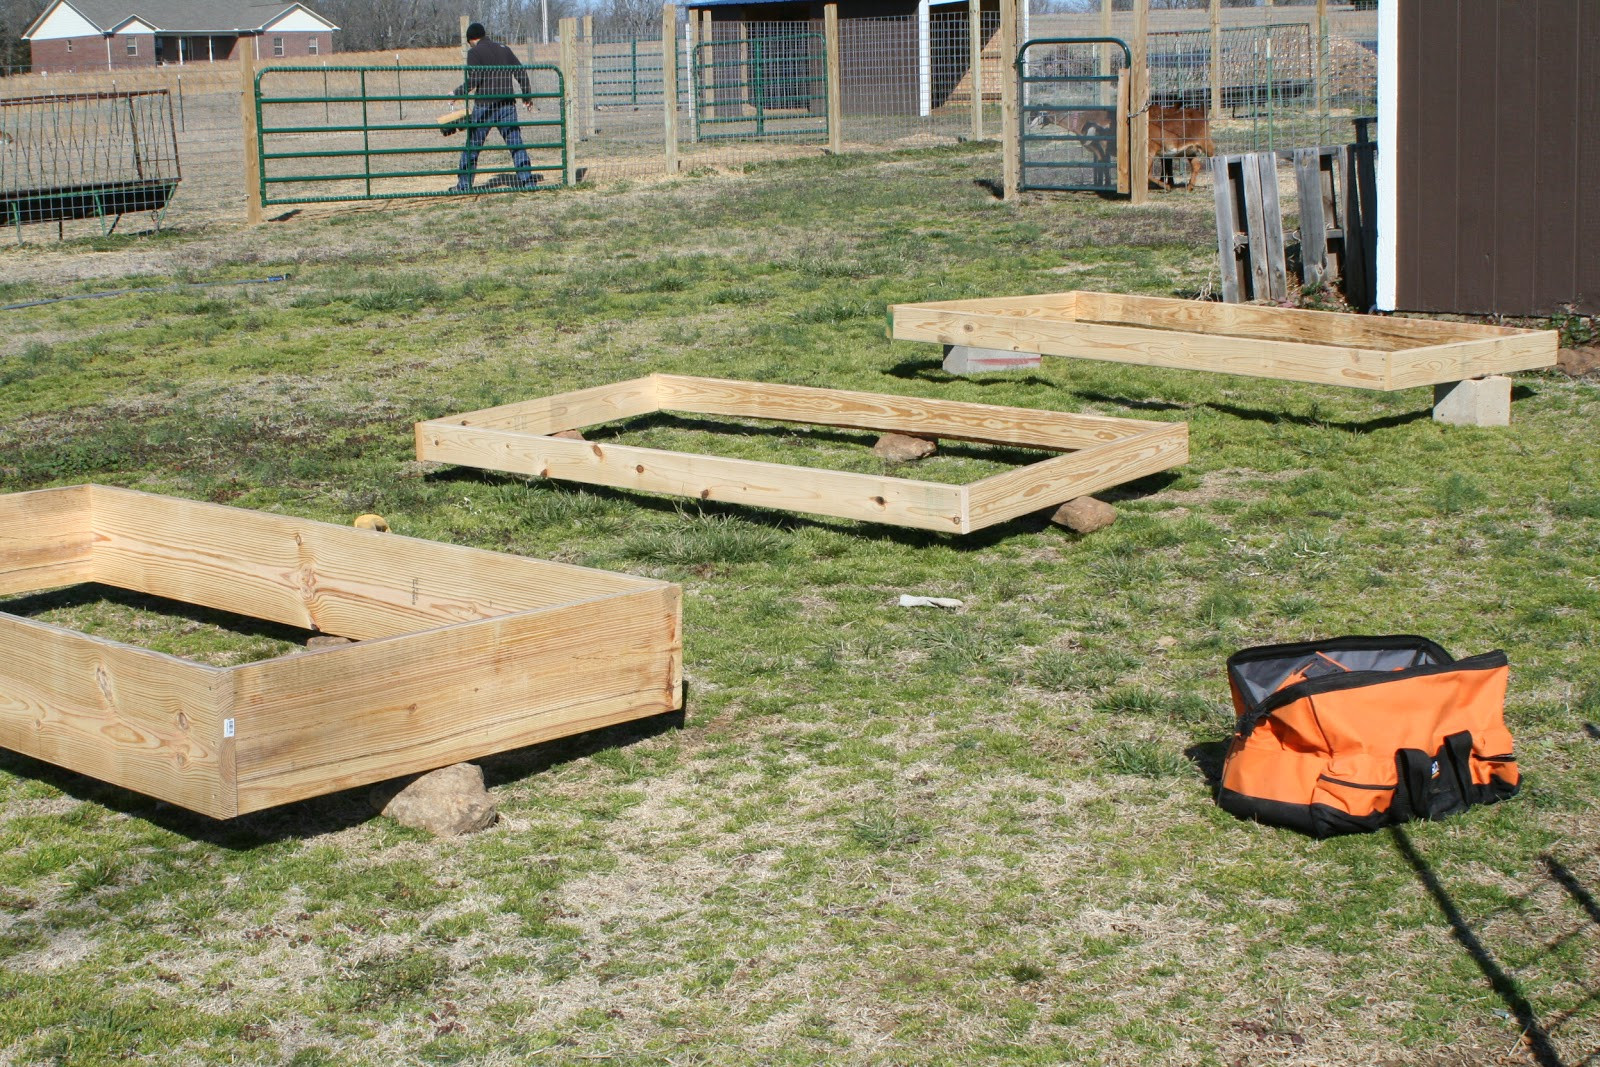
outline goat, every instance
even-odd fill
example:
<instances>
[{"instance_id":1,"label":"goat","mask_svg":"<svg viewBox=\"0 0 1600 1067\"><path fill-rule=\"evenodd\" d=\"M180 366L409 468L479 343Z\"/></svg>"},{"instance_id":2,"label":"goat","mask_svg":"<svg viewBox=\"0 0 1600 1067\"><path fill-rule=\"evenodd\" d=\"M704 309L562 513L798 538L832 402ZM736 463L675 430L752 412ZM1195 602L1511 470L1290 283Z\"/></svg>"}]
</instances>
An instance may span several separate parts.
<instances>
[{"instance_id":1,"label":"goat","mask_svg":"<svg viewBox=\"0 0 1600 1067\"><path fill-rule=\"evenodd\" d=\"M1175 185L1175 176L1170 178L1160 174L1155 169L1164 160L1188 158L1190 173L1187 188L1192 189L1208 158L1216 154L1215 144L1210 134L1206 109L1151 105L1147 112L1148 126L1149 158L1153 169L1151 180L1159 187L1171 190Z\"/></svg>"}]
</instances>

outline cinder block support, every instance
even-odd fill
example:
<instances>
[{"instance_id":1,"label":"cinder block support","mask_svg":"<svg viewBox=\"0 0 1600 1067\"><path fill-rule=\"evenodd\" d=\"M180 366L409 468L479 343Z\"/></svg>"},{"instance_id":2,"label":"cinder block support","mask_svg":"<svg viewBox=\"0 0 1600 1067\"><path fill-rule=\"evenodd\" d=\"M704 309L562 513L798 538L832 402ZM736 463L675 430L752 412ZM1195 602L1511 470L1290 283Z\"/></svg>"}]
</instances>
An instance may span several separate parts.
<instances>
[{"instance_id":1,"label":"cinder block support","mask_svg":"<svg viewBox=\"0 0 1600 1067\"><path fill-rule=\"evenodd\" d=\"M955 345L944 345L943 369L949 374L961 375L1010 370L1039 368L1043 358L1037 353L1025 353Z\"/></svg>"},{"instance_id":2,"label":"cinder block support","mask_svg":"<svg viewBox=\"0 0 1600 1067\"><path fill-rule=\"evenodd\" d=\"M1480 378L1435 385L1433 417L1436 422L1456 425L1489 426L1508 426L1510 422L1511 379L1503 375L1493 375Z\"/></svg>"}]
</instances>

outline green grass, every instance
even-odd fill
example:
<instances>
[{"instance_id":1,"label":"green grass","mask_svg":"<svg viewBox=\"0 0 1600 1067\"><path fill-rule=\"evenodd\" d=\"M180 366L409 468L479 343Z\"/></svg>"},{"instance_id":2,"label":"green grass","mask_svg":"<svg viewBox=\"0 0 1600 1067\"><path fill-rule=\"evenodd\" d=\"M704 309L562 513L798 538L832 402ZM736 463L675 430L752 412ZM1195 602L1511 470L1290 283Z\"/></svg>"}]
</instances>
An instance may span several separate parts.
<instances>
[{"instance_id":1,"label":"green grass","mask_svg":"<svg viewBox=\"0 0 1600 1067\"><path fill-rule=\"evenodd\" d=\"M896 302L1087 288L1164 294L1200 292L1215 272L1210 199L1173 193L1142 209L1079 195L1001 205L982 187L998 160L970 149L767 165L742 176L343 212L239 231L0 251L4 299L292 273L286 284L138 294L0 313L0 486L9 491L92 480L342 522L374 510L405 534L666 578L685 586L685 729L621 727L483 761L503 822L475 838L441 842L374 816L362 790L217 824L19 756L0 755L0 1050L15 1064L214 1063L329 1065L560 1062L779 1064L1490 1062L1516 1048L1529 1007L1565 1064L1600 1050L1600 931L1582 901L1600 894L1600 740L1600 472L1593 461L1596 387L1552 375L1522 375L1509 431L1435 425L1426 390L1380 394L1068 360L976 379L945 376L936 347L884 340L884 310ZM968 539L415 463L413 421L658 371L724 376L1188 422L1192 461L1111 493L1119 522L1082 538L1030 516ZM1508 804L1406 831L1426 878L1392 834L1319 842L1236 821L1213 806L1206 778L1232 725L1222 661L1240 646L1332 634L1422 632L1460 655L1505 647L1514 666L1508 709L1528 787ZM285 653L306 634L89 586L0 601L5 610L220 665ZM589 431L626 442L877 473L870 434L696 417L649 417ZM1032 460L1033 452L945 443L939 457L898 473L959 483ZM961 598L960 610L899 609L903 592Z\"/></svg>"}]
</instances>

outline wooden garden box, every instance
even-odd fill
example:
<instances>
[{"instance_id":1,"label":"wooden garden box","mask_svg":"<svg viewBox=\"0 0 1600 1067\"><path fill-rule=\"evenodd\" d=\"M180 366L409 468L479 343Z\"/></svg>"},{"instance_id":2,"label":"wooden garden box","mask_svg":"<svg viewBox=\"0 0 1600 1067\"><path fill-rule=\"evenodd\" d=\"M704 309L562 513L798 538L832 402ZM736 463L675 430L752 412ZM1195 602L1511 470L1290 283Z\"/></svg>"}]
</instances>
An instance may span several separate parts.
<instances>
[{"instance_id":1,"label":"wooden garden box","mask_svg":"<svg viewBox=\"0 0 1600 1067\"><path fill-rule=\"evenodd\" d=\"M220 819L675 709L681 706L680 589L673 584L387 534L113 488L85 485L0 496L0 596L93 582L354 639L352 643L221 669L0 612L0 746Z\"/></svg>"},{"instance_id":2,"label":"wooden garden box","mask_svg":"<svg viewBox=\"0 0 1600 1067\"><path fill-rule=\"evenodd\" d=\"M1173 467L1187 461L1187 425L848 391L657 374L646 377L416 424L417 458L486 469L965 534ZM556 437L551 434L663 410L864 429L1057 451L1065 453L964 485L928 482L884 475L827 470Z\"/></svg>"},{"instance_id":3,"label":"wooden garden box","mask_svg":"<svg viewBox=\"0 0 1600 1067\"><path fill-rule=\"evenodd\" d=\"M892 337L1002 352L1074 357L1170 368L1200 370L1381 390L1443 385L1483 376L1551 366L1556 361L1557 337L1554 331L1079 291L1056 294L893 305Z\"/></svg>"}]
</instances>

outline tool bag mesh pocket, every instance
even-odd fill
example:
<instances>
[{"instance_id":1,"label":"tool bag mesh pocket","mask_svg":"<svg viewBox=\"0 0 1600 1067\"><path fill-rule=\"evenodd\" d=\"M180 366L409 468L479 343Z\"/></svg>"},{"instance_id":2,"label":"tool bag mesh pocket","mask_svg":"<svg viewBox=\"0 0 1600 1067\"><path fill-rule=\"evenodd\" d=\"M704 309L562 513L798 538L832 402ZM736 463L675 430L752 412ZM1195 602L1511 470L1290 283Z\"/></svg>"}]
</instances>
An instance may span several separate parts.
<instances>
[{"instance_id":1,"label":"tool bag mesh pocket","mask_svg":"<svg viewBox=\"0 0 1600 1067\"><path fill-rule=\"evenodd\" d=\"M1245 649L1229 658L1227 666L1238 723L1224 763L1218 801L1223 808L1243 818L1289 827L1317 837L1371 830L1412 819L1437 819L1516 794L1520 779L1503 713L1508 674L1507 657L1499 651L1457 660L1432 640L1409 636L1353 637Z\"/></svg>"}]
</instances>

